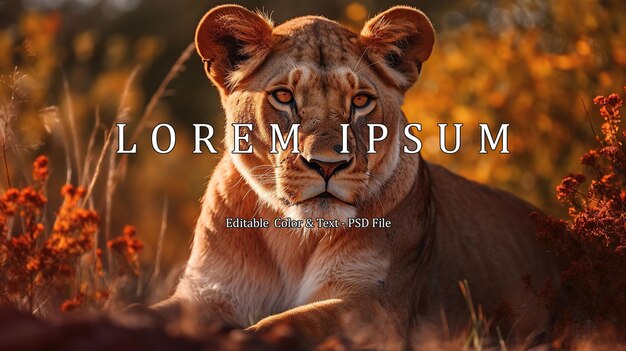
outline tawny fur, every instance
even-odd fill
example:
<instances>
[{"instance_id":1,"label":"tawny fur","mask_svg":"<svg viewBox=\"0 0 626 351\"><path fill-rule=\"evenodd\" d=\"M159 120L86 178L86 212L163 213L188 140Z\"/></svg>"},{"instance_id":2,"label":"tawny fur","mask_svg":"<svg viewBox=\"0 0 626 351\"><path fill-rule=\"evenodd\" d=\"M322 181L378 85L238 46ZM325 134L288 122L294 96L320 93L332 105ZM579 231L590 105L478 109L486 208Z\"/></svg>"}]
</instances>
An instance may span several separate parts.
<instances>
[{"instance_id":1,"label":"tawny fur","mask_svg":"<svg viewBox=\"0 0 626 351\"><path fill-rule=\"evenodd\" d=\"M520 308L517 321L507 327L516 335L525 335L546 321L536 300L523 288L522 277L529 274L536 285L552 273L552 261L535 241L534 228L528 216L534 208L511 195L464 179L401 149L408 144L402 132L407 122L401 110L404 93L418 78L418 67L429 57L434 41L433 27L423 13L408 7L396 7L370 20L359 35L326 18L309 16L294 19L274 28L263 17L231 4L209 11L197 29L197 50L207 61L207 74L219 90L226 115L226 148L232 151L233 123L254 123L249 140L256 150L250 155L224 155L209 182L195 232L191 256L173 297L153 307L164 314L175 314L183 305L191 308L208 321L216 319L258 331L287 320L314 341L335 334L345 334L359 345L390 349L417 347L425 336L442 335L445 323L452 334L463 331L470 317L457 283L467 278L476 304L481 304L488 316L503 302ZM225 229L226 218L262 218L288 217L384 217L393 222L391 229ZM291 154L289 150L270 155L270 123L279 123L284 131L293 123L300 123L301 154ZM350 157L349 165L326 181L302 159L340 160ZM367 123L384 123L390 131L387 139L377 145L377 154L366 154ZM341 123L350 123L349 156L337 153ZM273 99L271 92L279 87L292 91L295 104L286 107ZM350 107L352 96L363 91L375 97L367 107L357 110ZM325 189L337 198L317 198ZM384 31L398 29L393 35Z\"/></svg>"}]
</instances>

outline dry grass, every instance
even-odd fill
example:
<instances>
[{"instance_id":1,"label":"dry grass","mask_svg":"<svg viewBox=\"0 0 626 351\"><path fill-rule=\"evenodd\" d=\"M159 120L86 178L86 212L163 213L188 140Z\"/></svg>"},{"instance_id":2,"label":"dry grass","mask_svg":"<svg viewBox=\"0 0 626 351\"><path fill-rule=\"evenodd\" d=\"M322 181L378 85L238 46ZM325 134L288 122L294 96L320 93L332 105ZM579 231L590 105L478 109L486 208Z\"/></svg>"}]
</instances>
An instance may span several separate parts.
<instances>
[{"instance_id":1,"label":"dry grass","mask_svg":"<svg viewBox=\"0 0 626 351\"><path fill-rule=\"evenodd\" d=\"M49 128L60 134L64 143L65 184L59 195L57 189L48 189L49 164L46 158L36 158L32 174L30 168L19 166L32 160L19 160L21 143L15 136L22 94L19 83L24 77L17 69L3 81L10 91L9 98L0 105L0 143L7 189L0 200L0 298L4 303L31 314L47 318L56 316L58 311L108 311L134 301L149 300L151 291L162 295L162 254L168 226L168 199L164 200L154 262L148 267L140 267L139 256L143 247L133 227L113 228L113 219L118 189L127 176L128 160L127 155L119 156L113 152L118 140L113 123L130 121L131 90L140 72L138 67L129 72L121 92L117 112L108 127L101 119L100 108L94 111L93 127L87 140L81 140L72 94L67 79L63 81L65 108L50 107L40 111ZM624 337L624 283L623 279L625 231L624 222L624 147L619 130L620 119L616 100L598 100L605 123L596 153L607 159L592 166L593 188L580 192L582 177L570 176L560 185L559 196L573 208L569 222L557 221L543 222L542 239L555 251L563 251L565 279L568 289L547 289L538 293L557 318L548 347L584 350L621 348ZM95 333L99 330L133 336L144 347L155 334L165 342L178 342L190 349L220 345L234 349L252 349L254 343L267 345L265 349L310 349L298 343L298 336L287 326L279 326L261 340L238 331L215 329L207 332L204 340L173 338L158 328L146 328L151 332L142 334L133 329L114 327L107 321L62 322L57 326L7 311L4 327L19 320L26 329L44 334L50 331L76 332L73 328L88 326ZM450 340L436 340L424 344L429 349L516 349L524 346L507 345L493 319L483 314L481 307L475 305L467 282L460 282L460 289L467 302L469 327L466 335ZM131 143L136 142L154 114L161 98L167 95L169 87L193 52L193 45L189 45L178 58L146 105L131 134ZM339 338L331 338L318 349L350 349L349 343ZM50 203L61 203L57 208L49 209ZM593 264L578 264L582 258ZM14 175L25 174L19 181Z\"/></svg>"},{"instance_id":2,"label":"dry grass","mask_svg":"<svg viewBox=\"0 0 626 351\"><path fill-rule=\"evenodd\" d=\"M128 119L127 98L139 71L139 66L129 76L121 95L119 109L110 127L104 127L96 109L94 126L87 143L79 138L69 86L64 82L67 111L59 122L59 108L48 107L42 113L45 119L58 121L50 126L59 129L59 133L70 138L63 138L66 163L66 183L60 191L62 205L49 216L48 198L56 195L48 192L49 165L47 157L41 156L35 161L32 176L19 181L29 185L19 188L12 187L10 163L7 153L13 150L6 145L16 145L15 133L18 117L15 106L18 102L18 84L23 75L16 69L8 84L12 92L8 101L1 105L0 132L7 189L0 200L0 297L4 303L40 316L56 315L55 311L94 310L110 309L140 299L146 284L151 291L159 281L162 244L167 226L167 201L164 206L158 252L152 275L143 280L139 257L144 245L136 236L134 226L125 226L120 235L112 235L111 219L117 185L124 180L127 159L115 153L117 133L114 124ZM152 97L135 129L131 140L135 141L151 116L158 101L167 91L167 87L180 71L194 49L190 44L183 52ZM100 201L95 194L95 189L101 181L104 188L104 214L98 214L94 205ZM95 151L100 130L103 136L99 153ZM125 290L129 283L137 288L132 291ZM103 171L107 177L102 180Z\"/></svg>"}]
</instances>

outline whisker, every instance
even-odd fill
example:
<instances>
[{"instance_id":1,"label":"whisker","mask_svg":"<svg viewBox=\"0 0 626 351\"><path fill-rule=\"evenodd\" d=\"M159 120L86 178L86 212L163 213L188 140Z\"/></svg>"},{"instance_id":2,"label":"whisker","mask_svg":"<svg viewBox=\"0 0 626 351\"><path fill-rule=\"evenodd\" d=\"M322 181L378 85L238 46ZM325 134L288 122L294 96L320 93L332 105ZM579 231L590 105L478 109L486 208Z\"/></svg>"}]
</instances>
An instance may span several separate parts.
<instances>
[{"instance_id":1,"label":"whisker","mask_svg":"<svg viewBox=\"0 0 626 351\"><path fill-rule=\"evenodd\" d=\"M362 54L360 56L358 60L353 69L353 70L357 70L358 67L362 59L368 50L369 48L370 47L366 47ZM358 74L358 71L357 72Z\"/></svg>"}]
</instances>

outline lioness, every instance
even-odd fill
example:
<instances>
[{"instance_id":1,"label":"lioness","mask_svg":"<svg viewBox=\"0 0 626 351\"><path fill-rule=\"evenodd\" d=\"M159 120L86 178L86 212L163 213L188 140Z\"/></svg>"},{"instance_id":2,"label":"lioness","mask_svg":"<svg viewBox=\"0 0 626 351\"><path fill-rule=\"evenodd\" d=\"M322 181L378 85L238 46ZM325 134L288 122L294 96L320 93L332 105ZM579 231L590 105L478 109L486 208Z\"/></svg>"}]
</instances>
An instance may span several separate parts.
<instances>
[{"instance_id":1,"label":"lioness","mask_svg":"<svg viewBox=\"0 0 626 351\"><path fill-rule=\"evenodd\" d=\"M277 323L288 322L313 341L338 333L349 336L356 344L388 349L401 349L419 344L425 335L460 332L471 318L457 282L468 280L474 303L482 305L488 317L503 301L521 309L511 330L525 333L540 326L545 317L531 295L525 291L521 277L529 274L538 286L552 271L551 260L535 241L534 228L528 216L533 207L509 194L467 180L401 149L409 143L402 131L407 122L401 109L405 92L417 81L423 63L430 57L434 42L434 28L422 11L402 6L394 7L369 20L358 34L326 18L314 16L299 17L275 27L269 19L234 4L212 8L201 20L196 30L196 48L205 63L206 74L218 89L226 115L226 147L233 151L233 123L252 123L255 129L247 141L239 140L241 151L254 144L253 154L224 154L209 182L195 232L191 255L173 297L152 307L167 316L187 305L208 320L219 320L259 332ZM226 219L252 217L306 219L387 218L392 228L320 228L288 229L265 228L227 229ZM271 122L288 132L290 124L299 123L300 154L289 149L271 154ZM377 146L377 153L366 153L367 123L383 123L389 130L388 138ZM341 123L349 123L349 154L341 153Z\"/></svg>"}]
</instances>

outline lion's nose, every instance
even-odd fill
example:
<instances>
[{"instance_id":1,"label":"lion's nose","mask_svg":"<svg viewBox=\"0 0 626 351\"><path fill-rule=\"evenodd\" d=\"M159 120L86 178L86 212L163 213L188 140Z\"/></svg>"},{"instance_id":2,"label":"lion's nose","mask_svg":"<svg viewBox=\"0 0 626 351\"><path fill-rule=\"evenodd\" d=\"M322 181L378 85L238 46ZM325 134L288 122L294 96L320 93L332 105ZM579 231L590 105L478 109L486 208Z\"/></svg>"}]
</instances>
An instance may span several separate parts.
<instances>
[{"instance_id":1,"label":"lion's nose","mask_svg":"<svg viewBox=\"0 0 626 351\"><path fill-rule=\"evenodd\" d=\"M308 160L304 157L300 156L304 164L308 167L316 171L327 181L335 174L342 170L347 168L352 161L352 157L350 160L341 160L334 162L330 162L318 160L313 158Z\"/></svg>"}]
</instances>

